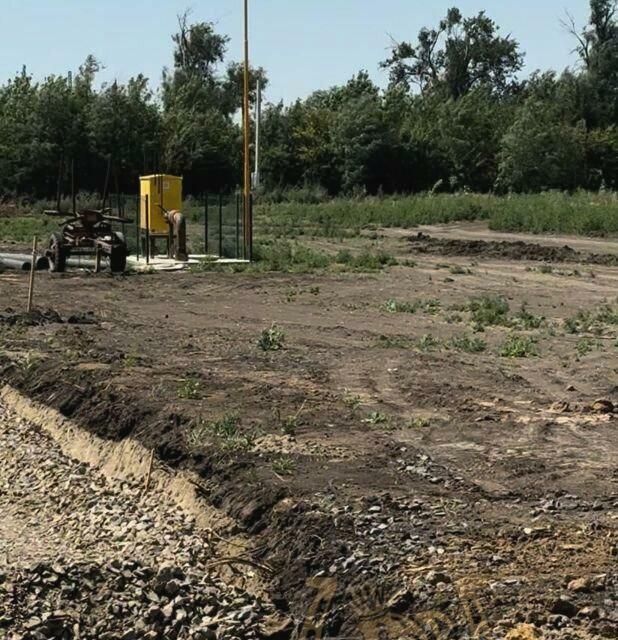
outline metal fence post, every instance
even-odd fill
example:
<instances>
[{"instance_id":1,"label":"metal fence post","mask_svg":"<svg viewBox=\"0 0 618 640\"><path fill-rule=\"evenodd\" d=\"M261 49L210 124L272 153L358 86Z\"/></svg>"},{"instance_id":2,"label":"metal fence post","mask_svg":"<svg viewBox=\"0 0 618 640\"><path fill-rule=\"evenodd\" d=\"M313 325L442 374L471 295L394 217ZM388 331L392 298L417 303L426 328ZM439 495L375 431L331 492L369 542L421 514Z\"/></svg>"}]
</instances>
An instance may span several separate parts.
<instances>
[{"instance_id":1,"label":"metal fence post","mask_svg":"<svg viewBox=\"0 0 618 640\"><path fill-rule=\"evenodd\" d=\"M253 261L253 203L254 205L253 193L251 193L249 197L250 201L249 206L249 235L248 233L249 241L249 255L248 257L249 261Z\"/></svg>"},{"instance_id":2,"label":"metal fence post","mask_svg":"<svg viewBox=\"0 0 618 640\"><path fill-rule=\"evenodd\" d=\"M146 264L149 265L150 261L150 217L149 200L149 196L145 194L145 201L146 223L146 246L145 250L146 258Z\"/></svg>"},{"instance_id":3,"label":"metal fence post","mask_svg":"<svg viewBox=\"0 0 618 640\"><path fill-rule=\"evenodd\" d=\"M236 259L240 259L240 196L238 192L236 194Z\"/></svg>"},{"instance_id":4,"label":"metal fence post","mask_svg":"<svg viewBox=\"0 0 618 640\"><path fill-rule=\"evenodd\" d=\"M209 231L208 217L209 215L209 197L207 192L205 198L204 210L205 216L204 228L204 232L205 244L204 242L205 250L205 255L209 255L209 237L208 239Z\"/></svg>"},{"instance_id":5,"label":"metal fence post","mask_svg":"<svg viewBox=\"0 0 618 640\"><path fill-rule=\"evenodd\" d=\"M140 258L141 230L141 197L142 196L138 195L136 201L136 229L135 227L136 234L136 256L138 262Z\"/></svg>"},{"instance_id":6,"label":"metal fence post","mask_svg":"<svg viewBox=\"0 0 618 640\"><path fill-rule=\"evenodd\" d=\"M219 195L219 258L223 258L223 196L221 192Z\"/></svg>"}]
</instances>

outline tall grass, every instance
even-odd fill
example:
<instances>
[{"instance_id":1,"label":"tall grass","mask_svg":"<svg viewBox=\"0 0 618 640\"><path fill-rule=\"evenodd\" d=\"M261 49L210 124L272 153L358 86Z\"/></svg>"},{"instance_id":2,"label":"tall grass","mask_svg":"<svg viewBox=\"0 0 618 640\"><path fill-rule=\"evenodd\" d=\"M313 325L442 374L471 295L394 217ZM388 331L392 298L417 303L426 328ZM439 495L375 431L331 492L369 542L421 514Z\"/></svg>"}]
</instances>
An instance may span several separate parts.
<instances>
[{"instance_id":1,"label":"tall grass","mask_svg":"<svg viewBox=\"0 0 618 640\"><path fill-rule=\"evenodd\" d=\"M490 228L495 230L538 233L561 233L581 235L610 235L618 233L618 195L612 192L604 193L579 192L572 194L551 192L537 195L519 195L495 199L489 222Z\"/></svg>"},{"instance_id":2,"label":"tall grass","mask_svg":"<svg viewBox=\"0 0 618 640\"><path fill-rule=\"evenodd\" d=\"M492 230L539 233L561 233L583 235L607 235L618 234L618 196L614 193L596 193L580 192L573 194L550 192L541 194L500 196L475 194L447 194L355 199L337 199L315 203L292 202L262 203L256 211L256 222L263 233L277 237L295 237L304 235L334 237L358 236L361 230L375 226L411 228L421 224L433 224L475 220L487 220Z\"/></svg>"},{"instance_id":3,"label":"tall grass","mask_svg":"<svg viewBox=\"0 0 618 640\"><path fill-rule=\"evenodd\" d=\"M321 191L307 188L294 191L282 191L259 197L254 216L258 235L267 239L312 236L342 238L359 235L361 231L378 227L412 228L418 225L478 220L486 220L492 230L539 233L560 233L595 236L618 235L618 195L614 193L600 193L578 192L574 194L551 192L541 194L500 196L477 194L426 194L410 196L326 199ZM0 240L28 241L34 233L45 233L57 225L58 221L40 216L43 208L56 206L51 201L29 204L30 215L24 215L24 205L12 210L0 209ZM204 208L203 199L188 197L183 208L190 221L203 226ZM236 215L235 200L225 199L223 221L230 234L235 235ZM211 231L218 226L218 198L213 203L209 214ZM96 195L80 194L79 206L99 206ZM136 203L127 201L127 216L131 218L135 215L131 210Z\"/></svg>"},{"instance_id":4,"label":"tall grass","mask_svg":"<svg viewBox=\"0 0 618 640\"><path fill-rule=\"evenodd\" d=\"M35 235L42 239L46 240L52 231L58 230L58 219L42 216L12 216L8 218L0 218L0 241L11 241L21 243L30 242Z\"/></svg>"},{"instance_id":5,"label":"tall grass","mask_svg":"<svg viewBox=\"0 0 618 640\"><path fill-rule=\"evenodd\" d=\"M289 202L259 204L256 220L262 232L276 236L293 237L300 235L311 235L333 237L343 237L359 234L361 230L372 225L391 227L412 227L420 224L443 223L461 220L487 219L490 215L492 200L489 196L473 194L463 196L451 195L395 197L389 198L337 199L317 203Z\"/></svg>"}]
</instances>

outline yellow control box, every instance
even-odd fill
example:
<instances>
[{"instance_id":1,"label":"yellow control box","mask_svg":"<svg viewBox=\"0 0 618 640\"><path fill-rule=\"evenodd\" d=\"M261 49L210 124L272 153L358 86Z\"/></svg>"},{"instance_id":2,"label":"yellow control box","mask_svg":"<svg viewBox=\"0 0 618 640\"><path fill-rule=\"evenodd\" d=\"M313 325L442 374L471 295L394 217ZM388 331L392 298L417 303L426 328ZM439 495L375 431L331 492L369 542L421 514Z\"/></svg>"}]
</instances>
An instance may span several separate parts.
<instances>
[{"instance_id":1,"label":"yellow control box","mask_svg":"<svg viewBox=\"0 0 618 640\"><path fill-rule=\"evenodd\" d=\"M182 177L160 174L140 177L140 193L141 197L140 214L140 226L143 231L149 227L149 235L168 235L169 227L164 215L163 209L168 211L177 210L182 211ZM145 208L148 202L148 210Z\"/></svg>"}]
</instances>

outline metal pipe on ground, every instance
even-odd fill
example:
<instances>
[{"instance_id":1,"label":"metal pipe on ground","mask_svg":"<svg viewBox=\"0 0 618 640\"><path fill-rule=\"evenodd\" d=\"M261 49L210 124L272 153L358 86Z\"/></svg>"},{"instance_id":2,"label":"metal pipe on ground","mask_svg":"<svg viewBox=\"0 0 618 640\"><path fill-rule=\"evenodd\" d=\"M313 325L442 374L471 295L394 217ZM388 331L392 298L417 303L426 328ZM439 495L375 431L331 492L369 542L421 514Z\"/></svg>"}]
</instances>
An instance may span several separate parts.
<instances>
[{"instance_id":1,"label":"metal pipe on ground","mask_svg":"<svg viewBox=\"0 0 618 640\"><path fill-rule=\"evenodd\" d=\"M28 271L31 269L32 260L32 256L25 254L0 253L0 266L10 269ZM36 260L36 270L47 270L49 267L49 261L47 257L43 256L39 256Z\"/></svg>"}]
</instances>

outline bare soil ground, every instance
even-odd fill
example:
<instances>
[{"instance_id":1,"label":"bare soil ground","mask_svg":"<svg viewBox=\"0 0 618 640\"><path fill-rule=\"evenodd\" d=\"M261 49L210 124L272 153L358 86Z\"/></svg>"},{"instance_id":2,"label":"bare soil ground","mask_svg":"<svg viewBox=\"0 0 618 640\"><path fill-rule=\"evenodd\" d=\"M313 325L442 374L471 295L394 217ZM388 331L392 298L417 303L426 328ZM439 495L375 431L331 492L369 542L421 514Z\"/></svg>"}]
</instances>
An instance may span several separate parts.
<instances>
[{"instance_id":1,"label":"bare soil ground","mask_svg":"<svg viewBox=\"0 0 618 640\"><path fill-rule=\"evenodd\" d=\"M548 241L548 252L520 245L521 255L493 250L498 238L462 254L459 235L420 239L390 231L380 240L388 250L415 262L373 274L170 274L115 277L83 274L41 275L37 285L36 306L61 316L4 312L1 321L3 379L106 439L137 438L173 468L197 470L210 503L233 517L238 528L252 535L254 558L275 568L275 578L264 576L274 603L295 620L295 630L282 637L419 638L618 638L618 410L618 269L587 245L566 257ZM7 307L23 307L27 275L0 274L0 293ZM473 299L504 296L511 310L487 323L475 320ZM284 333L283 349L263 352L257 345L261 332L275 323Z\"/></svg>"}]
</instances>

